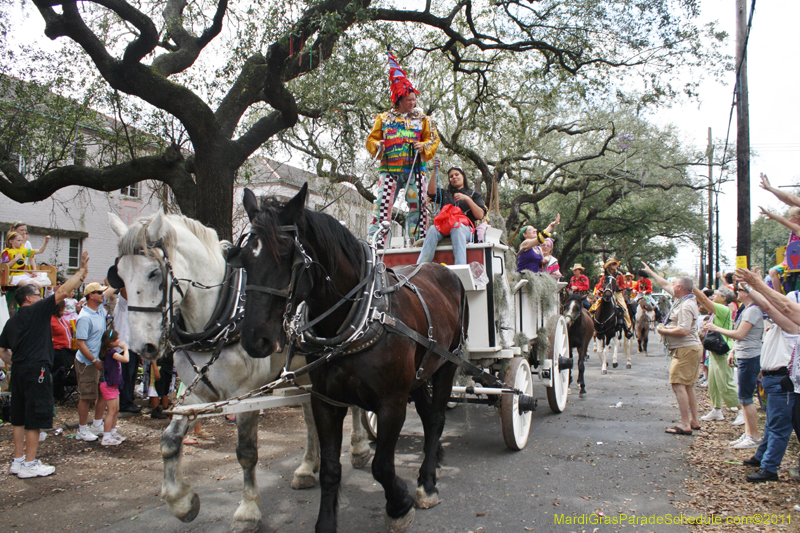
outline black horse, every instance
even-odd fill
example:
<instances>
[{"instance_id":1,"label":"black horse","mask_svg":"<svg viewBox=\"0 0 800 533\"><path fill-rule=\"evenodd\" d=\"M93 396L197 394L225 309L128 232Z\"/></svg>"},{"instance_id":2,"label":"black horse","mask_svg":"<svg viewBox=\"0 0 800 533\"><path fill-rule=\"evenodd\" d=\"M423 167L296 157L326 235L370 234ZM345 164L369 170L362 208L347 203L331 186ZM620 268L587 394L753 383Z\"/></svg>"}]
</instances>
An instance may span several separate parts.
<instances>
[{"instance_id":1,"label":"black horse","mask_svg":"<svg viewBox=\"0 0 800 533\"><path fill-rule=\"evenodd\" d=\"M587 356L588 347L593 337L595 330L591 316L583 304L585 297L581 294L576 293L571 295L564 305L562 314L566 319L568 330L570 353L572 359L572 349L575 348L578 352L578 369L579 369L577 382L580 386L580 396L584 396L586 392L584 377L585 363Z\"/></svg>"},{"instance_id":2,"label":"black horse","mask_svg":"<svg viewBox=\"0 0 800 533\"><path fill-rule=\"evenodd\" d=\"M245 188L244 206L253 227L246 242L230 250L228 262L245 267L248 277L242 344L252 357L267 357L288 342L315 367L310 372L313 389L311 404L319 435L321 456L321 500L316 532L336 531L341 472L340 454L346 405L356 405L377 414L378 435L371 472L385 490L387 528L394 532L404 531L413 521L414 507L427 508L439 503L435 472L444 454L440 443L456 365L421 344L431 338L441 347L457 353L465 339L468 321L465 290L456 275L438 263L395 268L389 279L381 291L361 283L373 276L384 280L382 265L373 266L370 248L357 239L333 217L304 208L308 185L287 203L264 199L260 208L253 193ZM409 398L413 399L424 427L424 459L419 470L416 494L412 500L404 482L395 472L395 448L404 422ZM347 338L361 326L350 327L365 300L370 311L361 325L370 324L364 335L335 346L325 340ZM304 301L307 331L297 336L297 306ZM413 330L412 335L398 333L403 323ZM384 305L382 313L374 313L377 301Z\"/></svg>"},{"instance_id":3,"label":"black horse","mask_svg":"<svg viewBox=\"0 0 800 533\"><path fill-rule=\"evenodd\" d=\"M607 353L609 344L615 340L612 365L615 369L618 365L617 359L619 343L623 342L623 350L627 351L626 346L627 342L624 337L624 312L613 298L616 287L616 280L610 276L606 276L606 280L602 289L599 305L594 311L593 320L597 336L603 343L601 355L602 366L601 373L607 375ZM625 368L631 368L630 355Z\"/></svg>"}]
</instances>

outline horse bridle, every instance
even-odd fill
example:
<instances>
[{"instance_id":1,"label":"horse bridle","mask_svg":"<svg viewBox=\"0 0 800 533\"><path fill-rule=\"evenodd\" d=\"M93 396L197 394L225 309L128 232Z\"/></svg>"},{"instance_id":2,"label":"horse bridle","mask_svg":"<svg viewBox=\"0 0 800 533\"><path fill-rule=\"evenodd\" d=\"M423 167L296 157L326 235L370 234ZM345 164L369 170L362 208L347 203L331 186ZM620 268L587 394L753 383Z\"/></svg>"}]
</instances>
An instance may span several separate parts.
<instances>
[{"instance_id":1,"label":"horse bridle","mask_svg":"<svg viewBox=\"0 0 800 533\"><path fill-rule=\"evenodd\" d=\"M168 344L173 331L174 315L173 309L174 303L174 293L176 289L182 298L186 297L178 279L175 275L165 246L161 240L151 243L147 243L147 250L161 249L163 256L163 261L157 260L162 276L160 287L162 291L162 297L160 303L156 306L128 306L128 311L132 312L153 313L160 313L162 317L161 331L162 335L159 341L159 351L163 350ZM153 255L146 253L144 249L138 248L133 255L139 255L152 258Z\"/></svg>"},{"instance_id":2,"label":"horse bridle","mask_svg":"<svg viewBox=\"0 0 800 533\"><path fill-rule=\"evenodd\" d=\"M249 283L245 285L245 291L253 290L286 299L286 304L283 324L284 330L288 333L296 304L296 294L298 282L303 273L309 269L314 261L305 251L299 240L299 232L296 224L279 226L282 232L290 233L294 236L280 235L281 238L291 240L293 246L292 251L292 263L290 280L287 286L282 289ZM256 233L251 230L240 238L237 247L241 249L246 243L245 239L252 235L258 237ZM313 278L310 279L313 289Z\"/></svg>"}]
</instances>

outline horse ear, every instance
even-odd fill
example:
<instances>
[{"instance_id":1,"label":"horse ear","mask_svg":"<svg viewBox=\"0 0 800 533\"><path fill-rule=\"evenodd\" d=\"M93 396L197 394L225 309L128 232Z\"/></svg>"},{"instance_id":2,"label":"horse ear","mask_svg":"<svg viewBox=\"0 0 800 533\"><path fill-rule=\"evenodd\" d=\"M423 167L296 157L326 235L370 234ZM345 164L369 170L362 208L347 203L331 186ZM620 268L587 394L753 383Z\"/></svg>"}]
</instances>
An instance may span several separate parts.
<instances>
[{"instance_id":1,"label":"horse ear","mask_svg":"<svg viewBox=\"0 0 800 533\"><path fill-rule=\"evenodd\" d=\"M300 217L305 206L308 192L308 183L306 182L300 190L285 206L282 213L288 217L288 220L297 221Z\"/></svg>"},{"instance_id":2,"label":"horse ear","mask_svg":"<svg viewBox=\"0 0 800 533\"><path fill-rule=\"evenodd\" d=\"M164 224L164 213L162 209L159 209L153 217L148 225L147 230L148 239L153 242L158 241Z\"/></svg>"},{"instance_id":3,"label":"horse ear","mask_svg":"<svg viewBox=\"0 0 800 533\"><path fill-rule=\"evenodd\" d=\"M258 201L254 193L248 188L244 188L243 199L243 205L246 212L251 222L255 218L259 211Z\"/></svg>"},{"instance_id":4,"label":"horse ear","mask_svg":"<svg viewBox=\"0 0 800 533\"><path fill-rule=\"evenodd\" d=\"M114 232L121 238L126 234L128 229L126 225L115 213L109 212L108 215L108 220L109 224Z\"/></svg>"}]
</instances>

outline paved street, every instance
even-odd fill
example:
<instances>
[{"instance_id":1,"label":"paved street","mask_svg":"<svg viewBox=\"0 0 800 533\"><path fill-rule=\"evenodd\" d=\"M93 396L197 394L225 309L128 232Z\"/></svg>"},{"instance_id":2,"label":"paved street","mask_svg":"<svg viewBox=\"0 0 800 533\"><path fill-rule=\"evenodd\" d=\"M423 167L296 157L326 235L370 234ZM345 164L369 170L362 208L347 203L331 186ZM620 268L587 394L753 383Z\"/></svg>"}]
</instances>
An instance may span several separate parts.
<instances>
[{"instance_id":1,"label":"paved street","mask_svg":"<svg viewBox=\"0 0 800 533\"><path fill-rule=\"evenodd\" d=\"M633 369L609 368L609 375L600 376L598 354L592 354L587 364L587 398L579 400L574 383L566 412L556 416L548 409L544 387L534 388L540 407L534 413L532 435L526 450L512 453L504 446L498 414L488 406L462 405L448 412L448 421L443 441L448 455L438 484L443 503L431 510L417 511L413 532L440 532L593 531L597 525L567 525L566 518L601 512L605 518L626 515L662 516L676 513L669 501L681 498L682 481L687 473L679 454L692 437L665 435L664 429L672 425L678 411L667 383L666 361L663 356L644 358L634 355ZM289 480L300 455L299 449L258 472L265 524L261 531L312 532L319 500L319 489L299 492L289 489ZM225 531L238 501L241 477L233 474L232 478L195 487L203 505L198 519L190 524L182 524L172 516L165 505L142 510L135 519L112 524L105 531ZM343 457L343 482L339 519L340 531L383 531L383 493L367 469L358 472L350 467L347 457ZM421 427L412 407L398 450L399 472L412 489L420 459ZM688 527L660 525L636 526L602 526L599 531L688 531ZM555 515L563 515L562 524L557 524ZM192 457L183 462L190 471ZM651 351L662 349L651 343Z\"/></svg>"}]
</instances>

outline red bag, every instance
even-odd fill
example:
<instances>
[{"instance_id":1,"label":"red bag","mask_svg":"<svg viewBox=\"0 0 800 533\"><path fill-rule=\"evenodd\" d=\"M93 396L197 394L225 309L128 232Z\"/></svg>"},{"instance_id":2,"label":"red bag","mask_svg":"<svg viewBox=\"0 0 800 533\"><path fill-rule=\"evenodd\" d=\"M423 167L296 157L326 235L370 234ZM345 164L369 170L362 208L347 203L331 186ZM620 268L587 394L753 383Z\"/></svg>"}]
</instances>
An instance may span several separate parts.
<instances>
[{"instance_id":1,"label":"red bag","mask_svg":"<svg viewBox=\"0 0 800 533\"><path fill-rule=\"evenodd\" d=\"M469 225L473 233L474 227L472 222L462 211L459 207L453 204L446 204L441 209L434 219L434 224L437 230L443 235L449 236L452 229L464 225Z\"/></svg>"}]
</instances>

